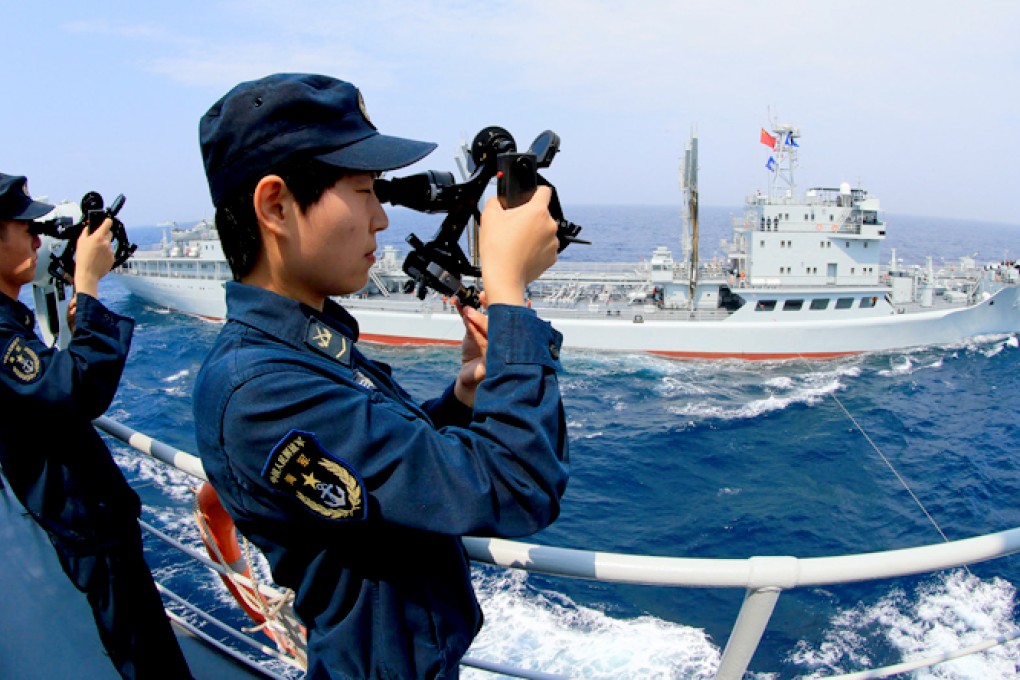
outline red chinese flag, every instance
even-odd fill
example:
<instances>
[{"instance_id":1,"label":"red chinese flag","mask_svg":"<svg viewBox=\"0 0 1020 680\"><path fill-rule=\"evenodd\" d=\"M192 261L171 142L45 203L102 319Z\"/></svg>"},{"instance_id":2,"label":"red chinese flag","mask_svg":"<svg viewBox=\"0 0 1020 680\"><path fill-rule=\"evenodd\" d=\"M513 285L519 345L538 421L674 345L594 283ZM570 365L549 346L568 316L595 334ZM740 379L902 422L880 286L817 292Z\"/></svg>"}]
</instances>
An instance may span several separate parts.
<instances>
[{"instance_id":1,"label":"red chinese flag","mask_svg":"<svg viewBox=\"0 0 1020 680\"><path fill-rule=\"evenodd\" d=\"M761 132L760 140L762 144L774 149L778 139L770 134L763 128Z\"/></svg>"}]
</instances>

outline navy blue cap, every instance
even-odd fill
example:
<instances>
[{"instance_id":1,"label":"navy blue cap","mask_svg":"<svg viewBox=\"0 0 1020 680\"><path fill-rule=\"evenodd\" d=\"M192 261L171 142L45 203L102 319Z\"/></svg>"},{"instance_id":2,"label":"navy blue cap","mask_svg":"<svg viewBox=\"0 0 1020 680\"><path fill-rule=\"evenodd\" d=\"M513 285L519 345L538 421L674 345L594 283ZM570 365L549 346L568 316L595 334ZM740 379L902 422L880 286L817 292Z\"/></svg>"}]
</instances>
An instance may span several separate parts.
<instances>
[{"instance_id":1,"label":"navy blue cap","mask_svg":"<svg viewBox=\"0 0 1020 680\"><path fill-rule=\"evenodd\" d=\"M33 200L29 194L27 187L27 178L23 176L13 176L0 173L0 220L33 220L45 215L54 209L53 205Z\"/></svg>"},{"instance_id":2,"label":"navy blue cap","mask_svg":"<svg viewBox=\"0 0 1020 680\"><path fill-rule=\"evenodd\" d=\"M258 80L240 83L213 105L200 121L200 143L208 182L214 206L242 190L249 190L263 176L272 172L286 161L302 157L315 159L344 169L375 172L400 168L420 160L436 148L436 144L382 135L369 120L360 92L354 85L328 76L308 74L275 74Z\"/></svg>"}]
</instances>

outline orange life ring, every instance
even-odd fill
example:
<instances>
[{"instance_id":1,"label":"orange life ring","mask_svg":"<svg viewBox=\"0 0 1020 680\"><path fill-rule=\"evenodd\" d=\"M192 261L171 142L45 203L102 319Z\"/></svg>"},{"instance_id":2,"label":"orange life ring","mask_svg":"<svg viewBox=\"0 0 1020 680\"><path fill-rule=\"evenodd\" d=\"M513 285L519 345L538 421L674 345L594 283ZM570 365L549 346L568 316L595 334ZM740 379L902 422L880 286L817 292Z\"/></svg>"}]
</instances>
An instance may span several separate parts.
<instances>
[{"instance_id":1,"label":"orange life ring","mask_svg":"<svg viewBox=\"0 0 1020 680\"><path fill-rule=\"evenodd\" d=\"M197 510L209 531L201 531L203 543L213 561L219 562L221 558L235 571L250 579L252 575L250 567L242 558L236 530L233 521L222 505L213 487L205 482L197 492ZM252 600L243 596L238 591L239 585L221 573L221 580L251 619L260 624L265 622L265 617L248 603ZM245 588L248 594L264 600L261 594L256 594L253 588Z\"/></svg>"},{"instance_id":2,"label":"orange life ring","mask_svg":"<svg viewBox=\"0 0 1020 680\"><path fill-rule=\"evenodd\" d=\"M820 232L823 231L823 226L821 223L817 223L816 226L816 230Z\"/></svg>"},{"instance_id":3,"label":"orange life ring","mask_svg":"<svg viewBox=\"0 0 1020 680\"><path fill-rule=\"evenodd\" d=\"M214 488L208 483L203 483L197 493L195 512L203 542L211 559L216 563L224 562L235 572L244 576L251 584L252 574L251 567L242 555L235 526L230 516L223 507ZM221 580L248 616L260 626L267 621L263 611L268 610L269 604L265 596L257 590L255 586L236 582L224 574L220 574ZM277 634L269 625L261 628L278 647L297 659L299 655L292 642L284 636ZM263 612L253 606L252 602L262 602ZM301 632L305 633L303 626Z\"/></svg>"}]
</instances>

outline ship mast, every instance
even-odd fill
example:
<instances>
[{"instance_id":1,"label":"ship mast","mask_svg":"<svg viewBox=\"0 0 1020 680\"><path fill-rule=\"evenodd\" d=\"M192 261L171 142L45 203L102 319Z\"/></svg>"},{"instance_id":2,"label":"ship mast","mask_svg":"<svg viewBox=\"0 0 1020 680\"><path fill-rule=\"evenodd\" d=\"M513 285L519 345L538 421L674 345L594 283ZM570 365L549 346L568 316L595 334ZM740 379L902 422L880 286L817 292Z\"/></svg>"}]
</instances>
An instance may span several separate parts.
<instances>
[{"instance_id":1,"label":"ship mast","mask_svg":"<svg viewBox=\"0 0 1020 680\"><path fill-rule=\"evenodd\" d=\"M698 275L699 230L698 215L698 192L697 179L698 157L698 141L696 132L692 132L691 138L684 155L684 162L681 179L681 187L684 193L686 201L686 210L684 214L685 231L684 236L685 254L685 258L689 260L689 299L693 309L694 298Z\"/></svg>"},{"instance_id":2,"label":"ship mast","mask_svg":"<svg viewBox=\"0 0 1020 680\"><path fill-rule=\"evenodd\" d=\"M767 166L770 172L768 201L775 203L794 196L795 190L794 170L797 164L797 154L799 147L797 140L801 137L799 128L789 124L781 123L770 120L774 141L773 146L773 154L770 158Z\"/></svg>"}]
</instances>

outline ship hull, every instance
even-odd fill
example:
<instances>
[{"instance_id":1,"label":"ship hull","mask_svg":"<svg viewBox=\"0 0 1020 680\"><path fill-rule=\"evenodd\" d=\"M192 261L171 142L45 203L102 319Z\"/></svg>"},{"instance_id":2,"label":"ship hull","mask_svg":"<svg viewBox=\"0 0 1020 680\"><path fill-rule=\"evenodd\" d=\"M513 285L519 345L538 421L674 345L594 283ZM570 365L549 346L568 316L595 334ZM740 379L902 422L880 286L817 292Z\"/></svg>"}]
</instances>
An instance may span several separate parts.
<instances>
[{"instance_id":1,"label":"ship hull","mask_svg":"<svg viewBox=\"0 0 1020 680\"><path fill-rule=\"evenodd\" d=\"M735 315L723 320L658 320L655 313L636 313L627 318L586 319L557 317L555 311L535 310L563 333L565 348L625 352L644 352L676 358L711 359L733 358L763 360L798 358L822 358L919 346L958 343L970 337L1020 332L1020 287L1006 287L982 303L958 308L858 318L794 321L742 321ZM359 321L363 339L390 344L459 344L464 332L458 316L450 311L423 313L393 312L352 308L352 312Z\"/></svg>"},{"instance_id":2,"label":"ship hull","mask_svg":"<svg viewBox=\"0 0 1020 680\"><path fill-rule=\"evenodd\" d=\"M978 304L946 309L816 320L784 320L781 314L757 320L753 312L717 319L677 319L678 314L651 309L624 310L619 316L578 318L567 310L535 308L537 313L551 322L564 336L563 346L570 349L623 352L645 352L674 358L711 359L735 358L757 360L830 357L919 346L958 343L970 337L1020 332L1020 287L1008 286ZM459 345L465 332L458 314L450 306L425 309L420 301L403 298L386 301L340 300L359 321L362 340L393 345ZM117 276L118 281L131 292L158 306L210 319L222 319L227 315L222 281L177 280L166 277Z\"/></svg>"},{"instance_id":3,"label":"ship hull","mask_svg":"<svg viewBox=\"0 0 1020 680\"><path fill-rule=\"evenodd\" d=\"M182 278L126 275L114 273L114 277L126 290L156 306L213 320L223 320L226 316L226 308L224 282L219 280L201 280Z\"/></svg>"}]
</instances>

